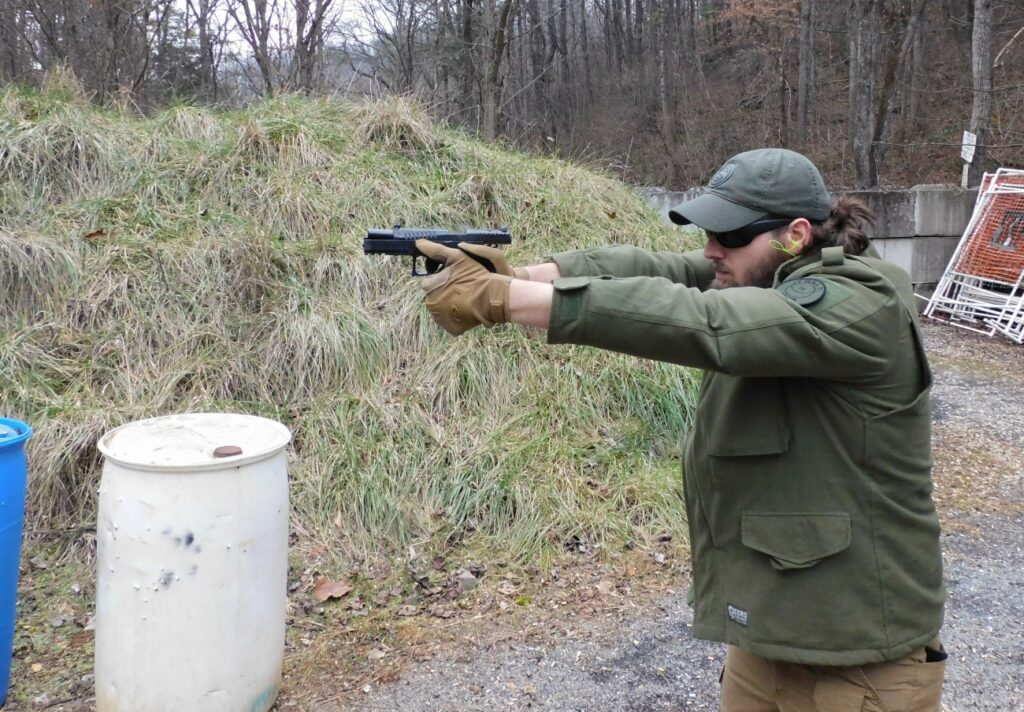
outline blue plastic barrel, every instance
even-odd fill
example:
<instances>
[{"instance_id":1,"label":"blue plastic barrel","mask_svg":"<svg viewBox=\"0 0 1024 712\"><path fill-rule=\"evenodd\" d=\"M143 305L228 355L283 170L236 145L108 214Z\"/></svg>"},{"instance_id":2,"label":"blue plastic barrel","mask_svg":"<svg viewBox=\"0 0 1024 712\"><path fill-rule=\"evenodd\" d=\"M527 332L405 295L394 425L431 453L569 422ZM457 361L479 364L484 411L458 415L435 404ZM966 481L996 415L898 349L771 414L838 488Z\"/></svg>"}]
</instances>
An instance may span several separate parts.
<instances>
[{"instance_id":1,"label":"blue plastic barrel","mask_svg":"<svg viewBox=\"0 0 1024 712\"><path fill-rule=\"evenodd\" d=\"M20 549L22 537L25 502L27 464L24 445L31 435L31 428L26 424L16 420L0 418L0 707L6 702L12 656Z\"/></svg>"}]
</instances>

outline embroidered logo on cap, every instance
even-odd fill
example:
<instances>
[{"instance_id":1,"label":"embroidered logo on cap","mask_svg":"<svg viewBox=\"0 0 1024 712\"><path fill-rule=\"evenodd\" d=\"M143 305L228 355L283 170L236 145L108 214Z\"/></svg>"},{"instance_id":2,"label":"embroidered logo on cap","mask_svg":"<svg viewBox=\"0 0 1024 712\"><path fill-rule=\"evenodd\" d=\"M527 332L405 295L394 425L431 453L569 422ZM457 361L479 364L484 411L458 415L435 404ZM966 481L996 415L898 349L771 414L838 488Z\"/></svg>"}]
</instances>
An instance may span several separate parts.
<instances>
[{"instance_id":1,"label":"embroidered logo on cap","mask_svg":"<svg viewBox=\"0 0 1024 712\"><path fill-rule=\"evenodd\" d=\"M735 165L731 163L725 165L716 172L709 182L709 188L717 188L726 182L733 174L735 169Z\"/></svg>"},{"instance_id":2,"label":"embroidered logo on cap","mask_svg":"<svg viewBox=\"0 0 1024 712\"><path fill-rule=\"evenodd\" d=\"M741 625L746 626L748 625L748 612L730 604L727 607L728 618Z\"/></svg>"}]
</instances>

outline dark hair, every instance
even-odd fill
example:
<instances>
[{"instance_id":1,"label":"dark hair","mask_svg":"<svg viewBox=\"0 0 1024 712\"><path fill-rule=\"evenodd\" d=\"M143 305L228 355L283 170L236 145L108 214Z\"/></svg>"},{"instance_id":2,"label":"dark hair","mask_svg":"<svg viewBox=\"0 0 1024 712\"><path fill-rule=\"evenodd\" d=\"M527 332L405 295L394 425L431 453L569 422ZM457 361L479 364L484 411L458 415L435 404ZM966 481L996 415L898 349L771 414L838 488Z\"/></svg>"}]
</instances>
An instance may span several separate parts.
<instances>
[{"instance_id":1,"label":"dark hair","mask_svg":"<svg viewBox=\"0 0 1024 712\"><path fill-rule=\"evenodd\" d=\"M846 254L858 255L865 251L870 243L865 231L865 227L873 224L874 216L870 209L859 199L848 197L840 197L833 202L827 219L819 223L812 223L812 244L817 247L841 246Z\"/></svg>"}]
</instances>

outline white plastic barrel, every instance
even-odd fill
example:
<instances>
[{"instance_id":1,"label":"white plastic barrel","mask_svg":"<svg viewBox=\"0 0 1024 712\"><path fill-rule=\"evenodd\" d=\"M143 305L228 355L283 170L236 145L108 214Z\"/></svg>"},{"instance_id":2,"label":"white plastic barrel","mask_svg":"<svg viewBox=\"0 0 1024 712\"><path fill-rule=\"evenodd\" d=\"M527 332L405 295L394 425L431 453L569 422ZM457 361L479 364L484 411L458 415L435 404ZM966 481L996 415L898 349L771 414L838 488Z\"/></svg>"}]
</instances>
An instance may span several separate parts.
<instances>
[{"instance_id":1,"label":"white plastic barrel","mask_svg":"<svg viewBox=\"0 0 1024 712\"><path fill-rule=\"evenodd\" d=\"M97 597L95 648L96 710L102 712L264 712L272 706L281 684L287 596L288 498L286 448L291 436L287 427L266 418L236 414L183 414L135 422L106 433L97 444L105 459L99 495Z\"/></svg>"}]
</instances>

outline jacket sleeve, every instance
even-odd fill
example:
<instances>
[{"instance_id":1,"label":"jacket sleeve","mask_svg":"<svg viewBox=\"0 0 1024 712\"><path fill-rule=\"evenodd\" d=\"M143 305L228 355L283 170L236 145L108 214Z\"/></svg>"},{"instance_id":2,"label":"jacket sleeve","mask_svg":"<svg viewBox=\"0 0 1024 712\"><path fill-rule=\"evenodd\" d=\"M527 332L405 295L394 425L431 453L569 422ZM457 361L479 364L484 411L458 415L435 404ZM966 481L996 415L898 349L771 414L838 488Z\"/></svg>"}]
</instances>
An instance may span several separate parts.
<instances>
[{"instance_id":1,"label":"jacket sleeve","mask_svg":"<svg viewBox=\"0 0 1024 712\"><path fill-rule=\"evenodd\" d=\"M775 289L747 287L702 291L659 277L607 278L577 277L557 279L548 336L549 343L575 343L739 376L804 377L867 383L884 373L893 359L891 335L905 322L904 308L893 291L880 283L866 286L848 278L820 277L827 286L828 298L805 309Z\"/></svg>"},{"instance_id":2,"label":"jacket sleeve","mask_svg":"<svg viewBox=\"0 0 1024 712\"><path fill-rule=\"evenodd\" d=\"M587 276L608 276L620 278L644 276L649 277L661 277L675 283L705 290L715 275L710 261L698 249L684 253L670 252L651 252L635 247L622 245L559 253L545 259L557 263L563 277Z\"/></svg>"}]
</instances>

